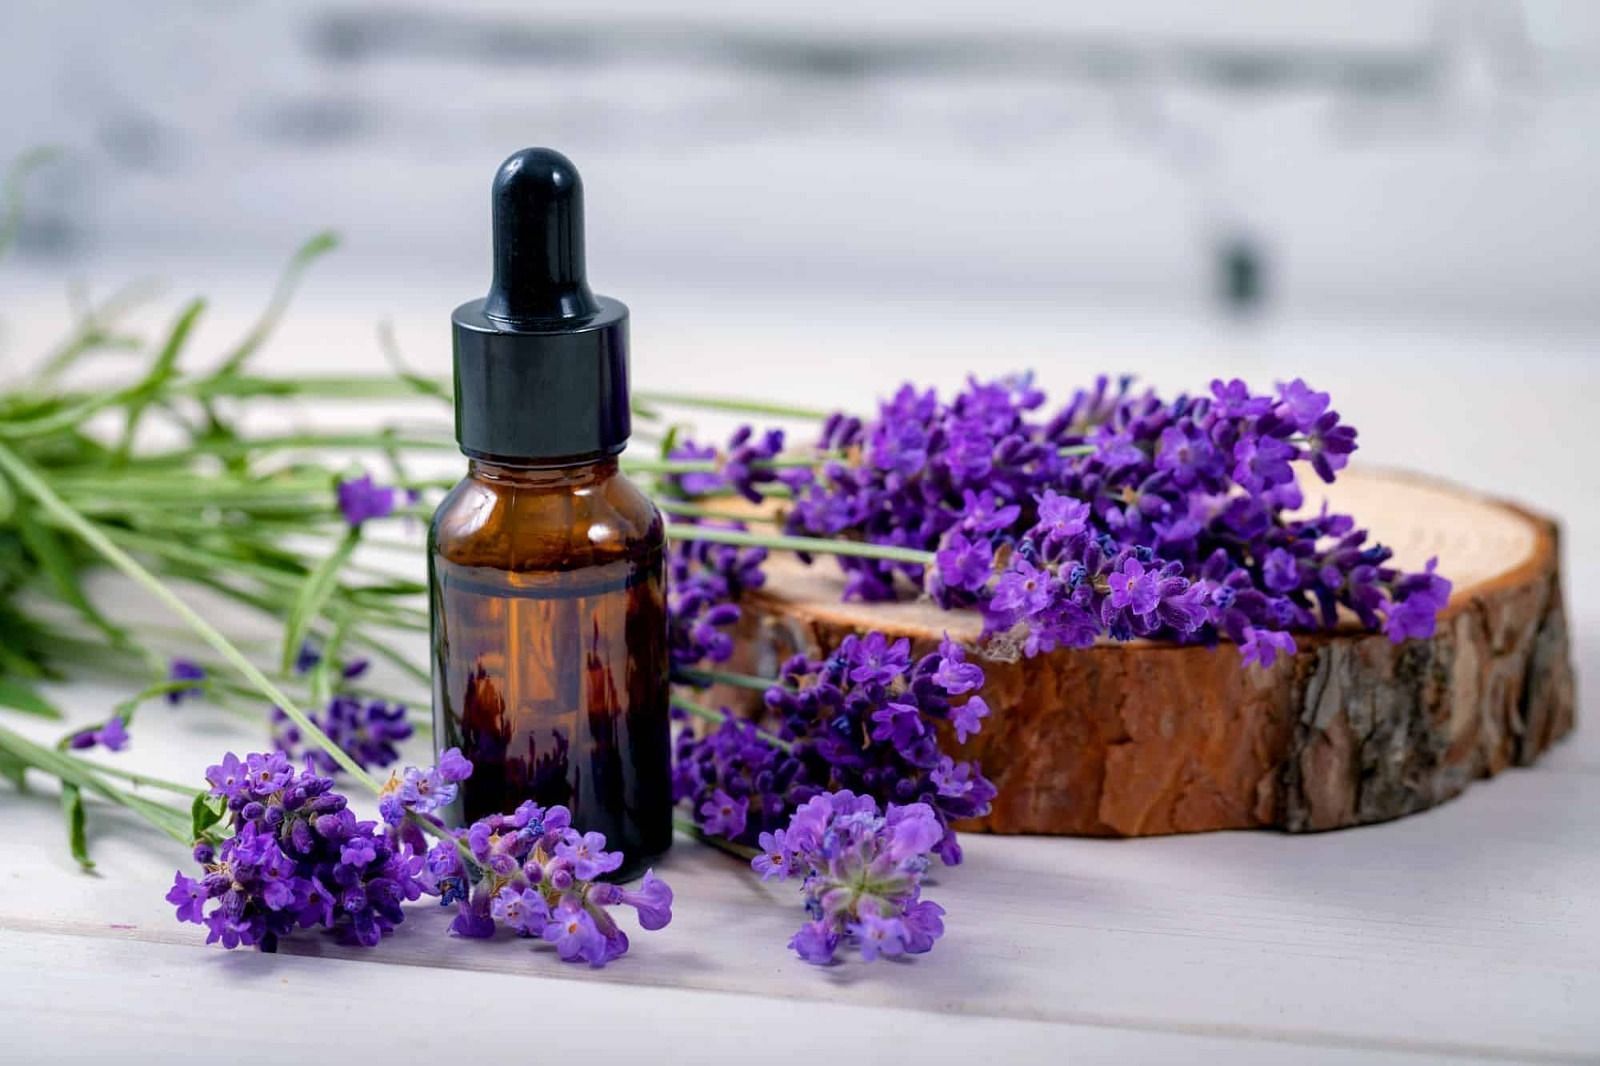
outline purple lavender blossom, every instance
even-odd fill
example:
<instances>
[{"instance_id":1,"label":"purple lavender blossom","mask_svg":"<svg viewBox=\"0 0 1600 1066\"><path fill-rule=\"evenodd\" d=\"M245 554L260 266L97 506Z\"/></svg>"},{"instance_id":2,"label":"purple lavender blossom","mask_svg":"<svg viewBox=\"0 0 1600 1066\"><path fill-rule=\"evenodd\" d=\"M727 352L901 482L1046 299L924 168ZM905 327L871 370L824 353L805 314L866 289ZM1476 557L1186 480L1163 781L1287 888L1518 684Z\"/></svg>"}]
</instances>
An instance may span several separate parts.
<instances>
[{"instance_id":1,"label":"purple lavender blossom","mask_svg":"<svg viewBox=\"0 0 1600 1066\"><path fill-rule=\"evenodd\" d=\"M994 549L988 542L970 540L964 531L956 530L949 534L936 552L936 574L939 583L935 590L957 593L975 593L985 588L994 573Z\"/></svg>"},{"instance_id":2,"label":"purple lavender blossom","mask_svg":"<svg viewBox=\"0 0 1600 1066\"><path fill-rule=\"evenodd\" d=\"M1437 594L1411 598L1408 576L1386 565L1389 550L1370 544L1347 516L1288 517L1305 499L1294 472L1302 462L1330 482L1356 449L1356 434L1330 406L1330 397L1296 378L1261 396L1240 380L1212 382L1208 394L1171 399L1102 378L1053 414L1034 415L1044 401L1037 389L1012 382L970 383L946 403L931 391L905 387L881 405L875 420L831 416L816 442L818 466L785 474L794 497L785 528L792 533L847 538L930 551L935 565L841 558L849 597L895 599L909 586L926 589L942 607L977 607L985 616L984 651L1000 658L1135 636L1209 645L1225 639L1243 647L1248 626L1257 633L1247 659L1256 664L1284 651L1290 631L1330 627L1347 607L1367 626L1403 639L1432 632L1427 610Z\"/></svg>"},{"instance_id":3,"label":"purple lavender blossom","mask_svg":"<svg viewBox=\"0 0 1600 1066\"><path fill-rule=\"evenodd\" d=\"M313 721L363 768L384 768L399 760L398 744L414 734L405 706L377 699L364 701L355 696L341 693L333 696L322 711L310 714ZM290 756L309 760L325 773L332 775L339 773L338 764L318 746L303 746L299 728L278 708L274 708L272 716L273 740L276 747Z\"/></svg>"},{"instance_id":4,"label":"purple lavender blossom","mask_svg":"<svg viewBox=\"0 0 1600 1066\"><path fill-rule=\"evenodd\" d=\"M850 681L856 684L887 683L904 673L910 664L910 643L908 639L902 638L891 643L885 635L879 632L872 632L861 638L850 653L854 661L848 675Z\"/></svg>"},{"instance_id":5,"label":"purple lavender blossom","mask_svg":"<svg viewBox=\"0 0 1600 1066\"><path fill-rule=\"evenodd\" d=\"M359 478L340 481L337 486L338 506L348 524L355 528L366 521L385 517L394 511L396 504L396 490L392 487L376 485L370 475L364 474Z\"/></svg>"},{"instance_id":6,"label":"purple lavender blossom","mask_svg":"<svg viewBox=\"0 0 1600 1066\"><path fill-rule=\"evenodd\" d=\"M213 796L227 801L231 834L217 849L205 841L195 849L204 874L199 880L178 873L166 899L175 906L178 919L207 926L207 943L275 950L280 939L296 930L323 926L351 943L374 946L403 920L402 903L420 897L423 860L402 841L391 839L372 822L358 821L330 779L308 770L296 774L281 752L249 754L243 761L231 753L206 772Z\"/></svg>"},{"instance_id":7,"label":"purple lavender blossom","mask_svg":"<svg viewBox=\"0 0 1600 1066\"><path fill-rule=\"evenodd\" d=\"M743 798L736 799L721 789L717 789L698 808L699 818L697 822L703 831L711 835L736 838L744 832L748 816L748 800Z\"/></svg>"},{"instance_id":8,"label":"purple lavender blossom","mask_svg":"<svg viewBox=\"0 0 1600 1066\"><path fill-rule=\"evenodd\" d=\"M764 550L685 540L674 542L669 551L668 573L669 657L673 666L678 669L725 662L733 653L731 628L741 616L738 601L746 590L759 588L766 580L761 568L767 556ZM743 529L738 523L719 523L719 527Z\"/></svg>"},{"instance_id":9,"label":"purple lavender blossom","mask_svg":"<svg viewBox=\"0 0 1600 1066\"><path fill-rule=\"evenodd\" d=\"M168 680L172 682L203 682L208 675L204 668L190 660L174 657L169 664ZM204 690L199 684L172 689L166 693L166 700L171 705L176 706L185 700L203 696Z\"/></svg>"},{"instance_id":10,"label":"purple lavender blossom","mask_svg":"<svg viewBox=\"0 0 1600 1066\"><path fill-rule=\"evenodd\" d=\"M621 852L605 852L606 837L596 831L573 835L555 846L555 856L571 863L573 875L577 880L592 881L618 869L622 864L624 856Z\"/></svg>"},{"instance_id":11,"label":"purple lavender blossom","mask_svg":"<svg viewBox=\"0 0 1600 1066\"><path fill-rule=\"evenodd\" d=\"M817 794L795 812L786 831L765 837L764 853L751 862L764 879L800 877L807 910L813 916L792 938L789 946L805 961L822 966L833 962L841 945L855 942L864 961L904 954L924 954L943 933L942 907L920 898L922 878L929 865L929 853L945 832L932 808L924 803L886 806L881 814L876 800L847 791Z\"/></svg>"},{"instance_id":12,"label":"purple lavender blossom","mask_svg":"<svg viewBox=\"0 0 1600 1066\"><path fill-rule=\"evenodd\" d=\"M1347 466L1348 457L1356 448L1356 429L1340 424L1337 412L1330 412L1320 417L1307 431L1307 448L1313 468L1325 482L1334 482L1337 471Z\"/></svg>"},{"instance_id":13,"label":"purple lavender blossom","mask_svg":"<svg viewBox=\"0 0 1600 1066\"><path fill-rule=\"evenodd\" d=\"M940 661L930 678L950 696L961 695L975 690L983 685L984 677L983 669L975 664L966 662L966 650L946 635L939 646Z\"/></svg>"},{"instance_id":14,"label":"purple lavender blossom","mask_svg":"<svg viewBox=\"0 0 1600 1066\"><path fill-rule=\"evenodd\" d=\"M1396 583L1393 603L1388 612L1385 622L1385 632L1395 644L1410 638L1425 638L1432 635L1437 615L1448 603L1452 589L1452 583L1436 574L1437 558L1430 558L1423 573L1404 576Z\"/></svg>"},{"instance_id":15,"label":"purple lavender blossom","mask_svg":"<svg viewBox=\"0 0 1600 1066\"><path fill-rule=\"evenodd\" d=\"M1254 663L1264 668L1272 665L1279 655L1287 657L1296 654L1296 643L1289 633L1261 629L1251 626L1246 626L1240 648L1242 660L1247 664Z\"/></svg>"},{"instance_id":16,"label":"purple lavender blossom","mask_svg":"<svg viewBox=\"0 0 1600 1066\"><path fill-rule=\"evenodd\" d=\"M1302 432L1308 431L1330 406L1330 394L1314 391L1301 379L1297 378L1287 383L1278 383L1278 404L1275 411L1279 418L1289 423Z\"/></svg>"},{"instance_id":17,"label":"purple lavender blossom","mask_svg":"<svg viewBox=\"0 0 1600 1066\"><path fill-rule=\"evenodd\" d=\"M619 905L635 908L642 929L653 932L671 923L672 890L649 870L634 891L595 879L619 868L623 855L606 851L603 834L578 832L570 826L570 812L564 807L543 808L528 800L510 814L494 815L452 832L428 851L421 877L425 890L458 909L451 928L456 935L473 938L492 937L498 923L523 936L551 943L560 959L601 967L626 953L630 942L606 908Z\"/></svg>"},{"instance_id":18,"label":"purple lavender blossom","mask_svg":"<svg viewBox=\"0 0 1600 1066\"><path fill-rule=\"evenodd\" d=\"M981 721L991 713L986 703L981 697L974 695L963 703L952 708L950 714L950 720L955 730L959 742L964 743L981 729Z\"/></svg>"},{"instance_id":19,"label":"purple lavender blossom","mask_svg":"<svg viewBox=\"0 0 1600 1066\"><path fill-rule=\"evenodd\" d=\"M102 747L111 752L120 752L126 748L130 739L121 716L113 716L98 728L80 730L67 739L67 744L71 749L82 750L98 747Z\"/></svg>"},{"instance_id":20,"label":"purple lavender blossom","mask_svg":"<svg viewBox=\"0 0 1600 1066\"><path fill-rule=\"evenodd\" d=\"M752 867L761 877L762 881L786 877L790 872L790 853L785 843L785 831L781 829L772 832L759 833L759 845L761 853L752 859Z\"/></svg>"},{"instance_id":21,"label":"purple lavender blossom","mask_svg":"<svg viewBox=\"0 0 1600 1066\"><path fill-rule=\"evenodd\" d=\"M713 495L727 488L727 478L719 471L707 472L691 471L672 475L670 480L684 496L694 497ZM714 462L718 456L718 448L710 445L699 445L691 440L684 440L666 453L666 459L693 462Z\"/></svg>"},{"instance_id":22,"label":"purple lavender blossom","mask_svg":"<svg viewBox=\"0 0 1600 1066\"><path fill-rule=\"evenodd\" d=\"M760 486L778 481L781 475L772 463L783 451L785 435L781 429L770 429L758 434L747 424L736 429L724 449L698 445L693 440L685 440L668 451L667 459L714 462L718 469L713 472L691 472L672 475L671 481L682 494L690 497L714 495L727 491L735 492L754 503L759 503L763 498Z\"/></svg>"},{"instance_id":23,"label":"purple lavender blossom","mask_svg":"<svg viewBox=\"0 0 1600 1066\"><path fill-rule=\"evenodd\" d=\"M430 815L454 802L460 782L471 776L473 767L456 746L443 752L436 767L408 767L401 773L393 773L379 792L379 810L385 822L392 827L399 827L408 812L420 815Z\"/></svg>"},{"instance_id":24,"label":"purple lavender blossom","mask_svg":"<svg viewBox=\"0 0 1600 1066\"><path fill-rule=\"evenodd\" d=\"M446 782L454 783L463 781L470 777L473 771L473 766L456 746L445 750L440 757L437 766L437 771Z\"/></svg>"},{"instance_id":25,"label":"purple lavender blossom","mask_svg":"<svg viewBox=\"0 0 1600 1066\"><path fill-rule=\"evenodd\" d=\"M499 890L491 900L490 914L494 921L523 936L539 936L552 918L544 898L533 888L519 888L508 885Z\"/></svg>"},{"instance_id":26,"label":"purple lavender blossom","mask_svg":"<svg viewBox=\"0 0 1600 1066\"><path fill-rule=\"evenodd\" d=\"M1145 616L1152 613L1160 602L1159 577L1155 572L1147 573L1142 563L1134 556L1123 560L1120 569L1111 572L1107 578L1110 589L1108 601L1113 608L1126 609L1136 615Z\"/></svg>"},{"instance_id":27,"label":"purple lavender blossom","mask_svg":"<svg viewBox=\"0 0 1600 1066\"><path fill-rule=\"evenodd\" d=\"M784 665L777 683L766 691L763 727L728 715L719 727L700 734L686 728L677 739L673 782L675 799L688 805L702 831L748 844L777 838L797 809L822 791L848 790L887 803L923 802L934 813L942 832L936 843L939 857L953 865L962 855L949 822L986 814L996 790L973 763L956 763L940 751L938 735L945 728L963 743L979 730L989 707L974 693L983 683L982 668L966 660L966 650L947 638L936 652L913 658L904 644L871 634L849 637L821 660L797 656Z\"/></svg>"},{"instance_id":28,"label":"purple lavender blossom","mask_svg":"<svg viewBox=\"0 0 1600 1066\"><path fill-rule=\"evenodd\" d=\"M636 890L618 889L617 902L635 909L641 928L647 931L656 931L668 925L671 919L671 908L674 898L673 893L668 884L655 876L652 870L647 870Z\"/></svg>"},{"instance_id":29,"label":"purple lavender blossom","mask_svg":"<svg viewBox=\"0 0 1600 1066\"><path fill-rule=\"evenodd\" d=\"M296 673L302 675L307 674L322 662L322 651L310 641L303 641L298 651L294 667ZM357 658L349 661L340 668L339 675L341 680L352 680L365 674L370 667L370 661L364 658Z\"/></svg>"}]
</instances>

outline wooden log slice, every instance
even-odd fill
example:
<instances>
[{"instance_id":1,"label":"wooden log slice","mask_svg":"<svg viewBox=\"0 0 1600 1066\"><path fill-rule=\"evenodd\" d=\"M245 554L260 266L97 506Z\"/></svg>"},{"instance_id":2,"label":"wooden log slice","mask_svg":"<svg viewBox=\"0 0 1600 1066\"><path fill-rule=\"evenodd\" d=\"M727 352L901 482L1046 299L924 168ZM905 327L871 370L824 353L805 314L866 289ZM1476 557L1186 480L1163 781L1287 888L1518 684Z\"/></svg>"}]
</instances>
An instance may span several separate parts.
<instances>
[{"instance_id":1,"label":"wooden log slice","mask_svg":"<svg viewBox=\"0 0 1600 1066\"><path fill-rule=\"evenodd\" d=\"M1324 492L1308 491L1308 501L1319 507L1323 495L1394 549L1397 565L1417 570L1433 555L1455 590L1432 639L1398 645L1352 625L1332 633L1298 636L1299 653L1268 668L1245 668L1232 644L1210 649L1141 641L1062 651L1019 662L984 662L990 718L961 754L979 760L1000 791L990 815L964 828L1014 833L1132 836L1242 828L1321 830L1382 821L1431 807L1511 765L1527 765L1574 725L1574 689L1558 566L1557 527L1548 518L1435 481L1401 473L1352 470ZM972 643L982 627L972 612L942 612L927 601L874 605L841 603L842 580L831 561L809 567L777 556L768 564L769 584L749 601L741 659L770 668L791 652L833 646L848 633L874 630L911 638L919 653L933 648L943 632Z\"/></svg>"}]
</instances>

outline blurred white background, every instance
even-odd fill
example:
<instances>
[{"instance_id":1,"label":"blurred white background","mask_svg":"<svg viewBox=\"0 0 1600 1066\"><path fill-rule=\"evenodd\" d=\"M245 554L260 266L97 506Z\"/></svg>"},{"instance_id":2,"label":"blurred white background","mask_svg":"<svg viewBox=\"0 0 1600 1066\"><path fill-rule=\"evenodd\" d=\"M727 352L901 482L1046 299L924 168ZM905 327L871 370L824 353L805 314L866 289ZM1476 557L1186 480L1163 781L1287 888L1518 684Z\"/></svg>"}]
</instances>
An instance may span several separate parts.
<instances>
[{"instance_id":1,"label":"blurred white background","mask_svg":"<svg viewBox=\"0 0 1600 1066\"><path fill-rule=\"evenodd\" d=\"M759 4L737 0L405 3L400 0L147 0L141 3L8 0L0 14L0 159L48 143L69 155L35 191L17 253L23 266L111 282L138 272L194 280L270 272L304 233L331 225L346 235L345 282L437 290L441 309L484 285L487 181L500 158L525 143L553 144L578 161L589 189L593 270L602 291L783 294L821 309L833 292L975 303L1028 300L1354 316L1404 314L1594 324L1600 306L1600 4L1579 0L1128 0L1122 3L934 2Z\"/></svg>"},{"instance_id":2,"label":"blurred white background","mask_svg":"<svg viewBox=\"0 0 1600 1066\"><path fill-rule=\"evenodd\" d=\"M212 298L190 357L203 362L247 329L290 251L324 226L343 234L342 250L315 267L262 370L383 370L376 326L389 321L416 369L449 373L448 312L488 285L488 182L506 153L539 142L566 150L585 175L593 285L631 304L638 381L861 408L908 376L949 388L967 375L1033 368L1058 393L1103 371L1136 373L1171 391L1238 374L1259 385L1303 374L1361 428L1362 462L1416 467L1564 514L1577 534L1574 573L1600 572L1600 465L1588 461L1600 332L1600 2L1574 0L1127 0L1113 5L1017 1L761 4L738 0L405 3L397 0L5 0L0 14L0 161L48 144L61 154L32 178L18 239L0 266L0 372L22 369L58 341L77 307L141 278L166 284L138 321L152 335L190 293Z\"/></svg>"}]
</instances>

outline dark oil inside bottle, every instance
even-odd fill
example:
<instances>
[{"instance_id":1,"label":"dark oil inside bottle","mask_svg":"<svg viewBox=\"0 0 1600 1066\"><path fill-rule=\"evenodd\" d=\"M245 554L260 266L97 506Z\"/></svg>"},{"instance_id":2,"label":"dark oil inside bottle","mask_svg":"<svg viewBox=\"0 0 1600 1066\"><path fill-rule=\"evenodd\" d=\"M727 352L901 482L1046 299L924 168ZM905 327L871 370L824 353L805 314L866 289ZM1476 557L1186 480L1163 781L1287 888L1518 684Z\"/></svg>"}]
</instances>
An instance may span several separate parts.
<instances>
[{"instance_id":1,"label":"dark oil inside bottle","mask_svg":"<svg viewBox=\"0 0 1600 1066\"><path fill-rule=\"evenodd\" d=\"M524 800L569 806L579 830L604 832L610 848L627 856L615 879L636 875L648 859L669 847L671 834L670 761L663 545L660 519L646 499L617 474L614 459L562 470L524 470L474 462L472 474L447 497L435 519L431 557L434 630L434 715L438 747L459 746L475 768L458 799L466 820L512 811Z\"/></svg>"}]
</instances>

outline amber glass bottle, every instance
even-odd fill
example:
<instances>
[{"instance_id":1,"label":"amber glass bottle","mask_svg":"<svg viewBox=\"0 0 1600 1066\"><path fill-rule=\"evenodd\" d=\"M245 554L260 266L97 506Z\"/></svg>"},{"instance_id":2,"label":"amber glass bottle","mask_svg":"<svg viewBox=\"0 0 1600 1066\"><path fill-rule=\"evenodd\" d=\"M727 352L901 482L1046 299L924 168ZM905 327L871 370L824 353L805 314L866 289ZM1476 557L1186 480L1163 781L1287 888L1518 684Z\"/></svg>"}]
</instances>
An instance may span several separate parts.
<instances>
[{"instance_id":1,"label":"amber glass bottle","mask_svg":"<svg viewBox=\"0 0 1600 1066\"><path fill-rule=\"evenodd\" d=\"M546 149L528 149L503 163L494 183L495 277L488 298L464 304L454 315L457 436L469 461L468 475L440 503L430 531L435 736L438 747L459 746L475 766L460 799L467 820L514 809L524 799L569 806L578 829L601 831L627 858L617 877L628 877L671 843L671 817L663 522L652 503L617 470L629 428L626 306L590 293L584 278L581 183L570 161Z\"/></svg>"}]
</instances>

